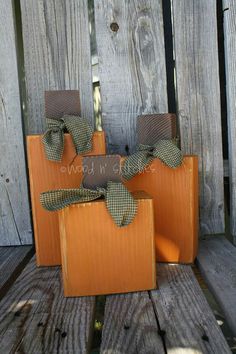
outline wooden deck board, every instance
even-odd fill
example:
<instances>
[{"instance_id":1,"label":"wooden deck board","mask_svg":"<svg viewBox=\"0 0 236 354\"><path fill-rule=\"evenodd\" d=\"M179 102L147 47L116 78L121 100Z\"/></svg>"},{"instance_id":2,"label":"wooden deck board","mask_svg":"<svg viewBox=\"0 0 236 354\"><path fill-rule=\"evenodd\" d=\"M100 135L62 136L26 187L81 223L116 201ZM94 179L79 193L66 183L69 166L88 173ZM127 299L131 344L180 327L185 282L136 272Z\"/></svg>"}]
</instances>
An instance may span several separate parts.
<instances>
[{"instance_id":1,"label":"wooden deck board","mask_svg":"<svg viewBox=\"0 0 236 354\"><path fill-rule=\"evenodd\" d=\"M111 353L115 354L122 353L155 353L164 354L164 351L161 338L158 334L158 328L153 309L152 303L147 292L140 292L138 293L133 293L107 296L106 300L104 322L102 337L101 349L100 353L105 354Z\"/></svg>"},{"instance_id":2,"label":"wooden deck board","mask_svg":"<svg viewBox=\"0 0 236 354\"><path fill-rule=\"evenodd\" d=\"M203 276L205 279L211 291L224 312L226 319L235 336L236 334L236 247L231 244L225 237L216 236L207 238L201 241L199 247L199 254L197 258L197 263Z\"/></svg>"},{"instance_id":3,"label":"wooden deck board","mask_svg":"<svg viewBox=\"0 0 236 354\"><path fill-rule=\"evenodd\" d=\"M33 250L32 246L9 246L11 247L5 246L7 247L0 247L0 300L4 296L9 287L14 281L21 270L28 261L33 254Z\"/></svg>"},{"instance_id":4,"label":"wooden deck board","mask_svg":"<svg viewBox=\"0 0 236 354\"><path fill-rule=\"evenodd\" d=\"M166 347L166 352L170 354L184 353L188 354L207 353L223 354L231 352L211 310L203 294L190 266L159 264L157 268L158 270L158 277L159 289L149 292L150 298L147 292L119 295L108 296L106 300L104 326L102 336L101 353L164 353ZM165 332L164 341L164 346L160 336L160 329Z\"/></svg>"},{"instance_id":5,"label":"wooden deck board","mask_svg":"<svg viewBox=\"0 0 236 354\"><path fill-rule=\"evenodd\" d=\"M37 268L35 264L35 259L33 258L16 281L7 294L0 303L0 343L1 351L5 353L13 352L36 353L55 352L86 353L89 349L92 329L95 301L95 297L73 298L64 298L62 286L60 278L60 267L55 267L51 268L47 267L41 268Z\"/></svg>"},{"instance_id":6,"label":"wooden deck board","mask_svg":"<svg viewBox=\"0 0 236 354\"><path fill-rule=\"evenodd\" d=\"M102 334L101 353L156 353L183 354L211 353L222 354L231 352L211 310L203 294L190 266L157 264L159 289L148 292L141 292L107 296L106 300L104 325ZM89 351L92 331L95 302L95 297L71 298L64 298L59 267L50 267L37 268L33 257L0 303L0 346L3 353L17 352L31 353L59 352L64 353L68 352L85 353ZM234 253L229 248L226 240L222 243L217 240L211 239L207 242L219 245L221 249L225 247L228 253L217 251L218 258L226 254L226 264ZM0 248L0 258L8 258L9 250ZM202 254L202 247L209 252L208 248L201 245L207 241L203 241L200 246L200 254L198 262ZM212 265L215 257L214 253L209 255ZM160 337L160 333L165 333L164 337ZM0 270L4 269L2 264ZM216 274L213 279L217 279Z\"/></svg>"},{"instance_id":7,"label":"wooden deck board","mask_svg":"<svg viewBox=\"0 0 236 354\"><path fill-rule=\"evenodd\" d=\"M167 353L176 354L181 352L186 354L195 353L214 353L216 354L231 353L231 352L218 324L196 279L190 266L182 265L175 265L159 264L157 268L157 276L159 284L159 290L151 292L151 296L156 309L161 329L165 331L165 342Z\"/></svg>"}]
</instances>

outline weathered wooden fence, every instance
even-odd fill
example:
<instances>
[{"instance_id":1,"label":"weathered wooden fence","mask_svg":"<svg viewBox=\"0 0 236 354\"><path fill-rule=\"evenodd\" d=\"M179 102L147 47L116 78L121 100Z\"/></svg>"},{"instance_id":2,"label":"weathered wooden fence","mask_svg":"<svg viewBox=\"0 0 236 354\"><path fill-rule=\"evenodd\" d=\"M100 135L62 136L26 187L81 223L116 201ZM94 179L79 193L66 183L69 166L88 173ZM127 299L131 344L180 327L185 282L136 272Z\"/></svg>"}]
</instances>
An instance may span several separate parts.
<instances>
[{"instance_id":1,"label":"weathered wooden fence","mask_svg":"<svg viewBox=\"0 0 236 354\"><path fill-rule=\"evenodd\" d=\"M0 111L1 132L0 149L1 154L0 167L0 245L27 244L32 242L23 134L43 133L44 127L44 90L67 89L79 89L81 93L82 114L94 122L92 83L92 74L88 9L87 0L20 0L21 12L26 93L26 105L23 124L17 59L19 55L18 45L19 25L15 25L15 5L9 0L1 0L0 5L0 88L1 92ZM135 122L137 114L168 111L168 97L170 93L167 83L167 68L166 34L164 30L162 0L94 0L94 7L101 93L102 113L102 123L107 135L108 151L124 154L135 150ZM201 233L206 234L224 233L225 229L224 220L224 180L222 146L222 135L217 25L217 0L173 0L171 9L173 40L173 50L175 61L175 91L181 146L185 154L197 154L199 158L200 182L200 215ZM236 46L235 42L236 30L236 4L234 0L223 0L226 75L229 160L231 233L236 237L236 159L234 155L236 131Z\"/></svg>"}]
</instances>

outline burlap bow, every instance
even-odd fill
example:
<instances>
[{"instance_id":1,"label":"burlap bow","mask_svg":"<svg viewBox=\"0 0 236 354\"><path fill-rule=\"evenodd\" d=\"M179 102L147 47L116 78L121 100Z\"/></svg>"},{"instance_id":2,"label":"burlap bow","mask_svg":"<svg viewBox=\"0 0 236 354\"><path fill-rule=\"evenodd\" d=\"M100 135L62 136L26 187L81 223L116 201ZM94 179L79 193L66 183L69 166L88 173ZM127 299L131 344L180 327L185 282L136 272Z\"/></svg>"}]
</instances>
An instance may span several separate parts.
<instances>
[{"instance_id":1,"label":"burlap bow","mask_svg":"<svg viewBox=\"0 0 236 354\"><path fill-rule=\"evenodd\" d=\"M127 157L122 168L122 177L127 180L131 179L133 177L137 174L143 171L155 158L158 158L164 163L171 168L175 168L181 165L183 159L183 155L180 149L176 145L173 141L169 140L160 140L152 146L146 145L139 145L137 152Z\"/></svg>"},{"instance_id":2,"label":"burlap bow","mask_svg":"<svg viewBox=\"0 0 236 354\"><path fill-rule=\"evenodd\" d=\"M120 227L129 225L133 220L136 214L137 208L137 202L123 184L115 182L109 181L106 188L97 188L96 190L86 189L82 187L78 189L65 189L45 192L40 195L40 201L42 205L46 210L51 211L59 210L74 203L81 203L95 200L99 198L104 197L106 202L106 206L116 225Z\"/></svg>"},{"instance_id":3,"label":"burlap bow","mask_svg":"<svg viewBox=\"0 0 236 354\"><path fill-rule=\"evenodd\" d=\"M80 154L86 153L92 150L92 141L93 129L86 120L78 116L65 115L60 119L46 119L47 129L45 133L42 138L44 146L47 159L53 161L61 161L64 148L64 130L66 129L71 136L74 144L77 155Z\"/></svg>"}]
</instances>

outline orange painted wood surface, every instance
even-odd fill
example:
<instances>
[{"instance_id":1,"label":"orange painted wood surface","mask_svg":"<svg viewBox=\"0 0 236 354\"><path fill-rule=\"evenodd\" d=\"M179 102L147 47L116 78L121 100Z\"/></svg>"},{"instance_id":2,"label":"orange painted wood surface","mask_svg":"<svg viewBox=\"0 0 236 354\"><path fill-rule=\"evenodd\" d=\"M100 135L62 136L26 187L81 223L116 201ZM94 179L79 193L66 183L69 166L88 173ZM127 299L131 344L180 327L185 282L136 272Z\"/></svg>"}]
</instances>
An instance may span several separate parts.
<instances>
[{"instance_id":1,"label":"orange painted wood surface","mask_svg":"<svg viewBox=\"0 0 236 354\"><path fill-rule=\"evenodd\" d=\"M63 188L78 188L82 180L82 157L76 154L70 134L65 134L65 140L63 157L61 162L48 161L46 158L42 141L42 135L33 135L27 136L27 149L31 197L36 250L37 266L51 266L61 264L58 216L57 212L50 212L43 209L39 200L40 193L45 191ZM105 154L105 136L104 132L95 132L93 136L93 150L89 153L90 155L99 154Z\"/></svg>"},{"instance_id":2,"label":"orange painted wood surface","mask_svg":"<svg viewBox=\"0 0 236 354\"><path fill-rule=\"evenodd\" d=\"M156 257L158 262L188 263L192 263L196 257L198 241L198 160L197 156L185 156L183 163L179 168L172 169L164 165L160 160L156 159L146 168L146 171L136 176L129 181L125 182L126 187L132 191L141 189L147 192L154 200Z\"/></svg>"},{"instance_id":3,"label":"orange painted wood surface","mask_svg":"<svg viewBox=\"0 0 236 354\"><path fill-rule=\"evenodd\" d=\"M59 211L60 228L62 261L62 268L64 291L65 296L79 296L105 294L130 292L132 291L152 289L156 287L156 275L154 235L153 208L153 201L145 192L137 192L133 194L138 201L138 211L132 223L125 227L120 228L116 226L106 208L104 199L91 202L78 204L74 204L64 209Z\"/></svg>"}]
</instances>

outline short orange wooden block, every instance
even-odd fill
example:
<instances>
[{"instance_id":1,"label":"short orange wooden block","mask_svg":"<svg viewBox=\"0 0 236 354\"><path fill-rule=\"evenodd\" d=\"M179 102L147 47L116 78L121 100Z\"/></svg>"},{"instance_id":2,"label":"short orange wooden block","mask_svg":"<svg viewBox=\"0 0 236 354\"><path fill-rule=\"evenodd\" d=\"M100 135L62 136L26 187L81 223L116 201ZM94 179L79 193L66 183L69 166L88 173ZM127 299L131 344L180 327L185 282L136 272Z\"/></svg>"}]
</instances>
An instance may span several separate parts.
<instances>
[{"instance_id":1,"label":"short orange wooden block","mask_svg":"<svg viewBox=\"0 0 236 354\"><path fill-rule=\"evenodd\" d=\"M138 201L138 211L136 217L130 225L120 228L116 226L106 208L104 200L99 200L87 203L78 204L74 204L64 209L59 211L61 245L62 259L62 270L65 296L79 296L105 294L130 292L134 291L152 289L156 287L155 257L153 214L153 201L145 192L135 192L134 196Z\"/></svg>"},{"instance_id":2,"label":"short orange wooden block","mask_svg":"<svg viewBox=\"0 0 236 354\"><path fill-rule=\"evenodd\" d=\"M76 155L73 143L70 135L65 133L64 154L61 162L48 161L46 158L42 141L42 135L35 135L27 136L27 146L31 197L33 217L35 242L36 246L36 257L38 266L51 266L61 264L59 233L58 216L57 212L50 212L43 209L39 201L40 193L45 191L66 188L78 188L82 180L82 157ZM95 132L93 136L93 150L88 154L105 154L105 136L104 132Z\"/></svg>"},{"instance_id":3,"label":"short orange wooden block","mask_svg":"<svg viewBox=\"0 0 236 354\"><path fill-rule=\"evenodd\" d=\"M146 171L136 176L125 184L130 191L142 189L151 195L154 199L155 239L157 260L161 262L186 263L192 263L196 257L198 241L198 158L195 156L185 156L183 163L180 168L172 169L164 165L160 160L156 159L149 165Z\"/></svg>"}]
</instances>

